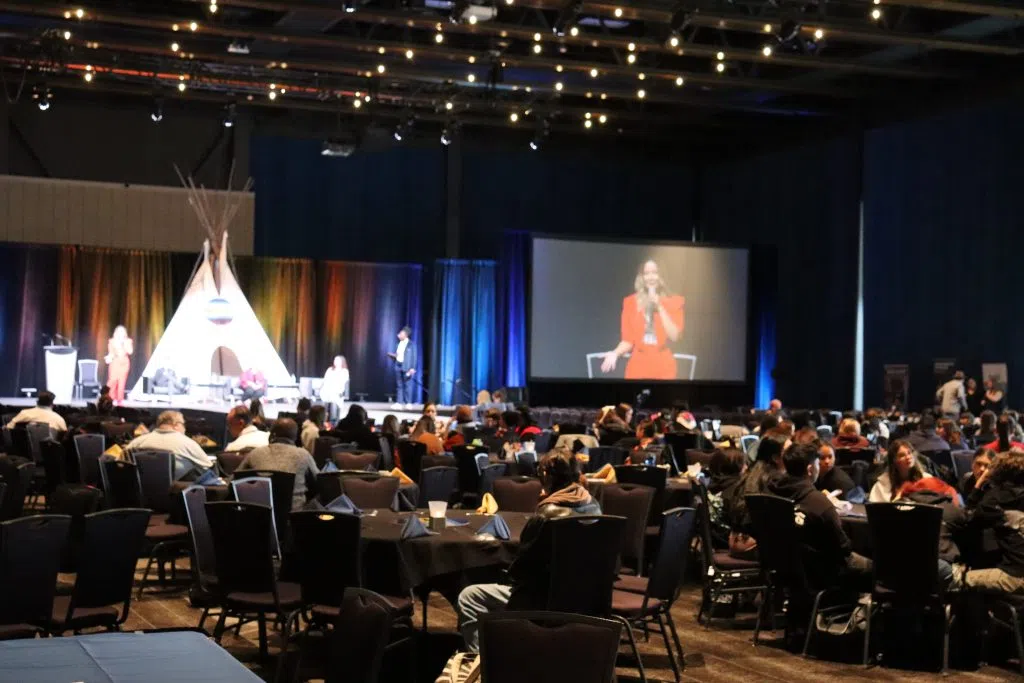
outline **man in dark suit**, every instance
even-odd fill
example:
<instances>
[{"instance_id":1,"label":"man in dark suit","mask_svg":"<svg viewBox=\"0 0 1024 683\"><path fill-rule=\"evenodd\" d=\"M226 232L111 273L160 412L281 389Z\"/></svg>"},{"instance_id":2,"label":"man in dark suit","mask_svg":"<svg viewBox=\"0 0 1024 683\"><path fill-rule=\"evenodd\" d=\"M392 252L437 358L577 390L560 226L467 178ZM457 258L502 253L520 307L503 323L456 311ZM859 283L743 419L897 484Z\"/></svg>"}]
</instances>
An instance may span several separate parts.
<instances>
[{"instance_id":1,"label":"man in dark suit","mask_svg":"<svg viewBox=\"0 0 1024 683\"><path fill-rule=\"evenodd\" d=\"M395 361L396 398L393 407L400 408L403 404L406 409L412 409L414 389L414 377L418 371L418 351L416 345L411 339L411 327L405 326L397 333L398 344L395 352L387 355Z\"/></svg>"}]
</instances>

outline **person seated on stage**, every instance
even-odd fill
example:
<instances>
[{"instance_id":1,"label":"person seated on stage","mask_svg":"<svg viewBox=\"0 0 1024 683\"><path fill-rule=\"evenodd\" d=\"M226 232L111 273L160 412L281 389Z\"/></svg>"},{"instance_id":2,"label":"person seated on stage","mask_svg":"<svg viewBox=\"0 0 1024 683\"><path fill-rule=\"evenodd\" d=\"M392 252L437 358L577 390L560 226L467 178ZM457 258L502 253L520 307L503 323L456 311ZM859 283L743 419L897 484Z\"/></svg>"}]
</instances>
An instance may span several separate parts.
<instances>
[{"instance_id":1,"label":"person seated on stage","mask_svg":"<svg viewBox=\"0 0 1024 683\"><path fill-rule=\"evenodd\" d=\"M188 392L188 384L187 380L178 378L175 370L167 367L160 367L155 372L149 385L153 388L157 388L164 389L163 393L171 395L180 395Z\"/></svg>"},{"instance_id":2,"label":"person seated on stage","mask_svg":"<svg viewBox=\"0 0 1024 683\"><path fill-rule=\"evenodd\" d=\"M192 471L202 473L214 466L215 460L204 452L196 442L185 434L185 421L181 412L168 410L159 414L153 431L135 438L126 445L125 451L142 450L153 450L173 453L175 457L174 472L175 479L180 479Z\"/></svg>"},{"instance_id":3,"label":"person seated on stage","mask_svg":"<svg viewBox=\"0 0 1024 683\"><path fill-rule=\"evenodd\" d=\"M252 416L249 409L243 405L233 407L227 417L227 424L228 432L234 440L229 443L224 450L230 452L239 451L269 445L269 433L260 430L252 424Z\"/></svg>"},{"instance_id":4,"label":"person seated on stage","mask_svg":"<svg viewBox=\"0 0 1024 683\"><path fill-rule=\"evenodd\" d=\"M983 592L1024 595L1024 530L1021 525L1024 518L1024 451L1014 449L997 455L991 466L980 476L974 489L967 500L967 533L977 537L989 530L993 531L999 553L999 559L993 568L967 570L963 565L953 565L954 585Z\"/></svg>"},{"instance_id":5,"label":"person seated on stage","mask_svg":"<svg viewBox=\"0 0 1024 683\"><path fill-rule=\"evenodd\" d=\"M249 409L252 420L252 424L258 429L262 431L269 431L269 424L265 414L262 402L259 398L254 398L249 403Z\"/></svg>"},{"instance_id":6,"label":"person seated on stage","mask_svg":"<svg viewBox=\"0 0 1024 683\"><path fill-rule=\"evenodd\" d=\"M360 449L369 450L379 450L379 439L372 431L368 423L368 416L365 408L358 404L352 404L345 418L339 421L332 431L332 436L336 436L346 442L355 442Z\"/></svg>"},{"instance_id":7,"label":"person seated on stage","mask_svg":"<svg viewBox=\"0 0 1024 683\"><path fill-rule=\"evenodd\" d=\"M256 448L248 453L239 466L239 470L254 469L295 473L291 511L301 510L307 501L307 491L315 490L318 468L309 451L295 446L298 430L296 423L291 418L283 418L275 421L270 429L270 441L268 445Z\"/></svg>"},{"instance_id":8,"label":"person seated on stage","mask_svg":"<svg viewBox=\"0 0 1024 683\"><path fill-rule=\"evenodd\" d=\"M996 452L991 449L985 448L978 448L975 452L971 465L971 472L966 473L961 479L959 483L959 490L965 500L967 499L976 487L978 481L982 475L992 464L996 456Z\"/></svg>"},{"instance_id":9,"label":"person seated on stage","mask_svg":"<svg viewBox=\"0 0 1024 683\"><path fill-rule=\"evenodd\" d=\"M909 440L897 439L891 443L887 451L886 464L886 471L881 474L870 491L869 502L890 502L896 499L900 489L905 483L931 477L921 466L917 459L918 455L915 449Z\"/></svg>"},{"instance_id":10,"label":"person seated on stage","mask_svg":"<svg viewBox=\"0 0 1024 683\"><path fill-rule=\"evenodd\" d=\"M310 399L306 397L301 397L297 403L295 422L300 428L300 430L304 428L305 423L308 418L308 414L312 405L312 403Z\"/></svg>"},{"instance_id":11,"label":"person seated on stage","mask_svg":"<svg viewBox=\"0 0 1024 683\"><path fill-rule=\"evenodd\" d=\"M928 411L921 416L917 430L908 435L907 440L910 444L917 452L943 451L949 451L949 444L937 433L935 416Z\"/></svg>"},{"instance_id":12,"label":"person seated on stage","mask_svg":"<svg viewBox=\"0 0 1024 683\"><path fill-rule=\"evenodd\" d=\"M783 475L768 482L767 492L794 501L798 512L803 514L803 523L798 528L804 553L803 558L807 577L819 588L830 587L845 576L857 581L862 581L870 575L872 561L852 551L851 542L843 530L835 505L814 486L819 470L819 450L815 444L793 444L786 449L782 457L785 470Z\"/></svg>"},{"instance_id":13,"label":"person seated on stage","mask_svg":"<svg viewBox=\"0 0 1024 683\"><path fill-rule=\"evenodd\" d=\"M313 453L316 439L320 437L320 431L325 428L326 412L326 407L322 405L317 405L309 408L307 419L303 422L301 434L301 441L304 448L311 454Z\"/></svg>"},{"instance_id":14,"label":"person seated on stage","mask_svg":"<svg viewBox=\"0 0 1024 683\"><path fill-rule=\"evenodd\" d=\"M33 422L47 423L53 431L67 432L67 425L64 419L52 409L56 396L50 391L39 391L37 398L37 403L35 407L23 409L12 419L5 426L10 429L19 424Z\"/></svg>"},{"instance_id":15,"label":"person seated on stage","mask_svg":"<svg viewBox=\"0 0 1024 683\"><path fill-rule=\"evenodd\" d=\"M478 651L478 621L482 614L509 609L543 609L549 585L548 573L552 552L550 536L542 533L545 524L548 519L573 515L601 515L601 507L580 484L580 466L575 456L567 449L554 449L541 459L538 469L544 492L537 508L537 514L528 521L521 534L518 552L507 572L509 584L480 584L468 586L458 595L457 608L461 632L470 651Z\"/></svg>"},{"instance_id":16,"label":"person seated on stage","mask_svg":"<svg viewBox=\"0 0 1024 683\"><path fill-rule=\"evenodd\" d=\"M245 402L253 399L265 397L267 386L267 380L261 371L252 368L248 368L241 374L239 382L239 386L242 392L242 398Z\"/></svg>"},{"instance_id":17,"label":"person seated on stage","mask_svg":"<svg viewBox=\"0 0 1024 683\"><path fill-rule=\"evenodd\" d=\"M838 433L832 440L832 447L836 449L842 448L843 449L858 450L871 448L871 444L861 434L861 425L856 419L850 418L845 418L840 423L838 427Z\"/></svg>"},{"instance_id":18,"label":"person seated on stage","mask_svg":"<svg viewBox=\"0 0 1024 683\"><path fill-rule=\"evenodd\" d=\"M428 455L442 455L445 451L444 446L441 440L433 431L434 421L428 416L423 416L418 421L409 439L416 442L423 443L426 447Z\"/></svg>"}]
</instances>

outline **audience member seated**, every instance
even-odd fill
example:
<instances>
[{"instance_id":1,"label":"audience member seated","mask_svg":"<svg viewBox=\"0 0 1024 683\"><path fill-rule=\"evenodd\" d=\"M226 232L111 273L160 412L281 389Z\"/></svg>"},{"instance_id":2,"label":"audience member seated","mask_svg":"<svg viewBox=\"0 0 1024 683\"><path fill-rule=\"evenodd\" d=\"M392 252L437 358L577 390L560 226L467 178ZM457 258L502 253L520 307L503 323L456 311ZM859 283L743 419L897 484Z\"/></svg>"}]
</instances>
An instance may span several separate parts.
<instances>
[{"instance_id":1,"label":"audience member seated","mask_svg":"<svg viewBox=\"0 0 1024 683\"><path fill-rule=\"evenodd\" d=\"M456 407L452 417L446 426L443 431L444 437L444 450L450 452L454 446L467 444L464 430L471 430L476 428L478 424L473 417L473 411L471 407L464 405L460 405Z\"/></svg>"},{"instance_id":2,"label":"audience member seated","mask_svg":"<svg viewBox=\"0 0 1024 683\"><path fill-rule=\"evenodd\" d=\"M996 428L997 424L997 416L993 411L985 410L980 415L980 426L974 436L976 446L983 447L999 438Z\"/></svg>"},{"instance_id":3,"label":"audience member seated","mask_svg":"<svg viewBox=\"0 0 1024 683\"><path fill-rule=\"evenodd\" d=\"M734 495L735 489L740 483L742 475L746 470L746 454L739 449L729 448L716 450L711 456L707 469L708 479L707 484L709 517L711 522L712 538L716 548L729 548L730 525L724 511L724 500Z\"/></svg>"},{"instance_id":4,"label":"audience member seated","mask_svg":"<svg viewBox=\"0 0 1024 683\"><path fill-rule=\"evenodd\" d=\"M269 431L269 423L265 415L262 401L258 399L252 399L249 404L249 409L253 426L262 431Z\"/></svg>"},{"instance_id":5,"label":"audience member seated","mask_svg":"<svg viewBox=\"0 0 1024 683\"><path fill-rule=\"evenodd\" d=\"M552 548L542 542L541 531L546 519L574 514L589 515L601 514L600 507L579 483L580 471L577 459L565 449L554 449L541 459L538 469L546 494L538 505L538 515L529 520L521 533L519 550L507 573L509 584L478 584L467 587L460 594L457 601L460 629L470 651L478 651L478 619L483 614L512 607L516 609L540 609L549 585L548 572Z\"/></svg>"},{"instance_id":6,"label":"audience member seated","mask_svg":"<svg viewBox=\"0 0 1024 683\"><path fill-rule=\"evenodd\" d=\"M445 451L444 446L441 440L433 431L434 424L434 420L428 416L424 415L418 420L414 429L409 438L412 441L423 443L426 447L428 455L442 455Z\"/></svg>"},{"instance_id":7,"label":"audience member seated","mask_svg":"<svg viewBox=\"0 0 1024 683\"><path fill-rule=\"evenodd\" d=\"M731 495L723 497L723 511L731 529L729 536L729 553L733 558L757 560L756 541L751 535L751 522L745 500L745 495L766 493L770 482L781 475L783 470L782 454L789 441L784 433L776 427L767 432L760 442L757 459L742 476L738 485L733 487Z\"/></svg>"},{"instance_id":8,"label":"audience member seated","mask_svg":"<svg viewBox=\"0 0 1024 683\"><path fill-rule=\"evenodd\" d=\"M238 470L254 469L287 472L295 474L292 502L292 511L300 510L305 504L307 499L307 490L314 490L316 483L316 476L319 470L309 451L295 446L298 430L296 423L291 418L284 418L274 421L269 433L270 443L266 446L256 448L248 453L239 466Z\"/></svg>"},{"instance_id":9,"label":"audience member seated","mask_svg":"<svg viewBox=\"0 0 1024 683\"><path fill-rule=\"evenodd\" d=\"M295 422L301 430L308 418L308 414L312 406L312 401L306 397L301 397L297 403Z\"/></svg>"},{"instance_id":10,"label":"audience member seated","mask_svg":"<svg viewBox=\"0 0 1024 683\"><path fill-rule=\"evenodd\" d=\"M212 467L215 461L192 439L185 434L185 421L183 415L176 411L163 411L158 417L153 431L137 437L128 443L125 449L129 451L136 450L152 450L169 452L175 455L174 477L179 480L193 470L204 471Z\"/></svg>"},{"instance_id":11,"label":"audience member seated","mask_svg":"<svg viewBox=\"0 0 1024 683\"><path fill-rule=\"evenodd\" d=\"M485 433L492 434L497 433L501 426L501 411L495 408L491 408L486 411L483 418L482 429Z\"/></svg>"},{"instance_id":12,"label":"audience member seated","mask_svg":"<svg viewBox=\"0 0 1024 683\"><path fill-rule=\"evenodd\" d=\"M628 437L632 434L633 430L632 426L633 412L632 406L626 403L620 403L609 409L604 409L596 425L599 439L602 443L614 443L620 439Z\"/></svg>"},{"instance_id":13,"label":"audience member seated","mask_svg":"<svg viewBox=\"0 0 1024 683\"><path fill-rule=\"evenodd\" d=\"M838 492L837 497L841 500L846 500L851 491L858 488L856 484L847 472L841 469L836 465L835 452L832 446L826 442L818 440L812 444L818 448L819 460L819 474L817 480L817 489L829 493ZM863 496L863 490L858 495Z\"/></svg>"},{"instance_id":14,"label":"audience member seated","mask_svg":"<svg viewBox=\"0 0 1024 683\"><path fill-rule=\"evenodd\" d=\"M317 405L309 408L308 417L303 424L300 438L304 449L312 454L314 450L316 440L319 436L321 430L325 428L326 420L326 407L322 405Z\"/></svg>"},{"instance_id":15,"label":"audience member seated","mask_svg":"<svg viewBox=\"0 0 1024 683\"><path fill-rule=\"evenodd\" d=\"M884 420L884 416L883 411L879 408L870 408L864 412L864 422L868 427L864 435L870 442L874 436L874 442L884 448L887 446L890 435L889 427Z\"/></svg>"},{"instance_id":16,"label":"audience member seated","mask_svg":"<svg viewBox=\"0 0 1024 683\"><path fill-rule=\"evenodd\" d=\"M949 445L942 437L937 434L936 427L936 419L930 412L926 412L921 417L917 430L911 433L907 438L911 446L918 452L949 451Z\"/></svg>"},{"instance_id":17,"label":"audience member seated","mask_svg":"<svg viewBox=\"0 0 1024 683\"><path fill-rule=\"evenodd\" d=\"M53 410L55 395L51 392L43 390L38 394L36 407L23 409L6 425L9 430L18 424L33 422L47 423L55 431L67 432L67 425L64 419Z\"/></svg>"},{"instance_id":18,"label":"audience member seated","mask_svg":"<svg viewBox=\"0 0 1024 683\"><path fill-rule=\"evenodd\" d=\"M660 435L657 430L655 422L649 420L645 420L637 427L636 432L635 444L632 448L630 454L630 462L633 464L643 464L651 454L649 450L657 445L660 452ZM685 454L677 454L681 459ZM617 446L623 442L617 442Z\"/></svg>"},{"instance_id":19,"label":"audience member seated","mask_svg":"<svg viewBox=\"0 0 1024 683\"><path fill-rule=\"evenodd\" d=\"M760 437L759 441L755 443L748 452L748 459L751 464L757 461L757 453L761 440L773 429L777 428L780 420L776 415L770 414L766 414L762 419L759 426L755 431Z\"/></svg>"},{"instance_id":20,"label":"audience member seated","mask_svg":"<svg viewBox=\"0 0 1024 683\"><path fill-rule=\"evenodd\" d=\"M348 442L355 442L359 448L366 450L379 450L379 438L371 429L366 409L358 404L352 404L345 418L341 419L332 431L332 436L337 436Z\"/></svg>"},{"instance_id":21,"label":"audience member seated","mask_svg":"<svg viewBox=\"0 0 1024 683\"><path fill-rule=\"evenodd\" d=\"M517 436L521 437L528 435L536 436L542 433L542 430L538 427L533 419L528 406L522 404L516 407L516 411L520 416L520 422Z\"/></svg>"},{"instance_id":22,"label":"audience member seated","mask_svg":"<svg viewBox=\"0 0 1024 683\"><path fill-rule=\"evenodd\" d=\"M267 432L260 430L252 424L252 416L249 409L243 405L233 407L227 417L227 429L233 440L225 447L225 451L233 452L265 446L269 444L269 436Z\"/></svg>"},{"instance_id":23,"label":"audience member seated","mask_svg":"<svg viewBox=\"0 0 1024 683\"><path fill-rule=\"evenodd\" d=\"M956 490L937 477L926 477L913 482L907 482L901 488L896 500L908 500L916 503L937 506L943 510L939 541L939 576L943 587L948 587L953 576L952 564L960 560L960 551L954 539L954 531L962 529L966 519L960 498Z\"/></svg>"},{"instance_id":24,"label":"audience member seated","mask_svg":"<svg viewBox=\"0 0 1024 683\"><path fill-rule=\"evenodd\" d=\"M861 434L861 425L856 419L846 418L841 421L838 428L838 434L833 438L832 443L833 448L839 448L855 450L870 448L871 444Z\"/></svg>"},{"instance_id":25,"label":"audience member seated","mask_svg":"<svg viewBox=\"0 0 1024 683\"><path fill-rule=\"evenodd\" d=\"M1024 595L1024 478L1024 451L1012 450L998 455L992 464L978 479L976 486L967 501L968 531L979 535L987 529L994 530L999 552L999 560L995 567L965 571L965 567L957 564L954 568L955 583L964 585L969 589L985 592Z\"/></svg>"},{"instance_id":26,"label":"audience member seated","mask_svg":"<svg viewBox=\"0 0 1024 683\"><path fill-rule=\"evenodd\" d=\"M996 456L996 452L994 450L982 447L977 449L974 454L971 464L971 472L966 473L960 480L959 485L959 489L965 501L972 492L976 488L977 482L983 473L990 467Z\"/></svg>"},{"instance_id":27,"label":"audience member seated","mask_svg":"<svg viewBox=\"0 0 1024 683\"><path fill-rule=\"evenodd\" d=\"M914 482L924 478L930 478L930 474L926 473L917 461L918 455L909 440L897 439L891 443L887 452L886 463L886 470L879 477L870 491L869 502L891 502L897 498L901 487L908 482Z\"/></svg>"},{"instance_id":28,"label":"audience member seated","mask_svg":"<svg viewBox=\"0 0 1024 683\"><path fill-rule=\"evenodd\" d=\"M966 441L958 423L950 418L941 418L937 424L937 432L941 438L946 441L951 451L955 451L970 450L970 445Z\"/></svg>"},{"instance_id":29,"label":"audience member seated","mask_svg":"<svg viewBox=\"0 0 1024 683\"><path fill-rule=\"evenodd\" d=\"M1024 444L1016 440L1016 433L1017 423L1013 416L1005 412L1004 414L999 416L996 428L997 436L996 440L983 444L979 442L979 447L983 447L1001 453L1006 452L1012 449L1020 450L1024 450Z\"/></svg>"},{"instance_id":30,"label":"audience member seated","mask_svg":"<svg viewBox=\"0 0 1024 683\"><path fill-rule=\"evenodd\" d=\"M773 478L767 482L767 492L795 501L798 512L803 513L803 522L799 527L807 577L819 588L830 586L847 576L860 582L870 573L872 561L852 551L852 544L843 529L835 507L828 497L814 487L819 471L819 450L815 444L793 444L783 453L784 474Z\"/></svg>"}]
</instances>

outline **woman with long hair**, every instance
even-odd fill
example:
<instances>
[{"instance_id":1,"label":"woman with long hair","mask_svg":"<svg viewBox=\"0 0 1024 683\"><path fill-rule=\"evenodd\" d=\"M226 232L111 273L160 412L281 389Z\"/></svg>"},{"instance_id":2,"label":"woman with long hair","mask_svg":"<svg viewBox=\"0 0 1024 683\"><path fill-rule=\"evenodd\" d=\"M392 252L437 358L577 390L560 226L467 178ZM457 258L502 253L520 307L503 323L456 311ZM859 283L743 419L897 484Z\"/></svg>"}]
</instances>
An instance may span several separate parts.
<instances>
[{"instance_id":1,"label":"woman with long hair","mask_svg":"<svg viewBox=\"0 0 1024 683\"><path fill-rule=\"evenodd\" d=\"M428 455L440 455L444 453L443 441L434 433L434 420L428 416L424 415L418 420L414 429L409 438L410 440L422 443L426 446Z\"/></svg>"},{"instance_id":2,"label":"woman with long hair","mask_svg":"<svg viewBox=\"0 0 1024 683\"><path fill-rule=\"evenodd\" d=\"M110 389L111 398L115 403L120 404L124 401L126 385L131 365L130 357L134 354L133 340L128 335L125 326L119 324L114 330L112 336L108 341L108 350L104 360L108 367L108 380L107 385Z\"/></svg>"},{"instance_id":3,"label":"woman with long hair","mask_svg":"<svg viewBox=\"0 0 1024 683\"><path fill-rule=\"evenodd\" d=\"M1005 409L1005 395L1002 389L1000 378L994 375L984 381L985 392L981 402L984 409L993 411L994 413L999 414Z\"/></svg>"},{"instance_id":4,"label":"woman with long hair","mask_svg":"<svg viewBox=\"0 0 1024 683\"><path fill-rule=\"evenodd\" d=\"M605 354L601 367L603 374L615 369L619 358L628 353L632 353L625 369L625 379L675 379L677 375L676 363L670 344L681 339L684 328L684 297L672 293L660 275L658 264L653 260L647 260L641 265L634 282L634 293L624 298L621 316L621 340L615 348Z\"/></svg>"},{"instance_id":5,"label":"woman with long hair","mask_svg":"<svg viewBox=\"0 0 1024 683\"><path fill-rule=\"evenodd\" d=\"M917 460L917 453L909 441L899 439L892 442L888 448L886 460L886 470L880 476L872 488L869 497L869 502L891 502L898 497L901 487L908 482L913 482L932 476L923 471Z\"/></svg>"},{"instance_id":6,"label":"woman with long hair","mask_svg":"<svg viewBox=\"0 0 1024 683\"><path fill-rule=\"evenodd\" d=\"M998 417L996 424L996 431L997 437L994 441L987 443L979 443L978 446L993 450L999 453L1007 452L1012 449L1024 450L1024 444L1016 440L1017 423L1011 414L1004 413Z\"/></svg>"}]
</instances>

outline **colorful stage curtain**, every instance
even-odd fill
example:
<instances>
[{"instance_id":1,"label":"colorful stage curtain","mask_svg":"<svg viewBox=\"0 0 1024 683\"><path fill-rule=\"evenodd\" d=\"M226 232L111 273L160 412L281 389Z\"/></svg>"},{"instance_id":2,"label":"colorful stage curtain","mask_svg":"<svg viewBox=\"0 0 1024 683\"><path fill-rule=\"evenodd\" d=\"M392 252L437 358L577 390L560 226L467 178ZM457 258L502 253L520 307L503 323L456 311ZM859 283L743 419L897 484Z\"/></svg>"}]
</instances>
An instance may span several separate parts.
<instances>
[{"instance_id":1,"label":"colorful stage curtain","mask_svg":"<svg viewBox=\"0 0 1024 683\"><path fill-rule=\"evenodd\" d=\"M115 326L123 323L136 343L129 386L133 386L176 308L196 263L197 255L121 251L70 247L45 247L0 244L0 361L5 369L0 375L0 396L17 396L21 387L46 387L42 345L55 333L69 338L80 348L79 357L101 360L100 381L106 380L101 361L106 352L106 343ZM335 355L345 355L351 371L351 392L366 392L375 401L392 391L392 372L385 354L395 348L397 331L404 325L421 330L422 266L404 264L376 264L240 257L233 260L239 283L286 366L297 376L322 376Z\"/></svg>"}]
</instances>

